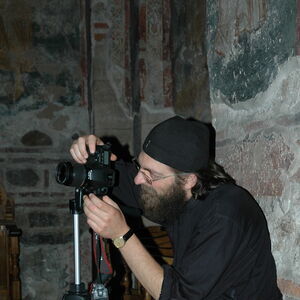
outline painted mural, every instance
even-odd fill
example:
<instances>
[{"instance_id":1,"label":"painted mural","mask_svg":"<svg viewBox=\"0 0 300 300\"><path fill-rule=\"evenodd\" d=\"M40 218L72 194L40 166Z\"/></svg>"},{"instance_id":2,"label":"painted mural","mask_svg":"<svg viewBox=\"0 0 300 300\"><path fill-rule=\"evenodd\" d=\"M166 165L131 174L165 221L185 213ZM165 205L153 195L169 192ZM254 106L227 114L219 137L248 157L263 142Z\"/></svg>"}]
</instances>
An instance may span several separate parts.
<instances>
[{"instance_id":1,"label":"painted mural","mask_svg":"<svg viewBox=\"0 0 300 300\"><path fill-rule=\"evenodd\" d=\"M7 101L14 102L19 99L24 92L25 89L21 74L25 72L27 73L33 70L32 62L26 55L32 46L32 15L29 7L22 7L22 11L15 1L11 1L10 4L9 11L15 11L14 15L8 13L3 4L0 8L1 9L0 22L0 71L2 76L1 101L6 95L11 99Z\"/></svg>"},{"instance_id":2,"label":"painted mural","mask_svg":"<svg viewBox=\"0 0 300 300\"><path fill-rule=\"evenodd\" d=\"M265 24L267 17L267 0L238 0L232 1L224 0L220 0L218 6L219 14L215 42L215 51L223 56L231 56L233 51L238 51L239 37L244 33L251 33L260 29Z\"/></svg>"},{"instance_id":3,"label":"painted mural","mask_svg":"<svg viewBox=\"0 0 300 300\"><path fill-rule=\"evenodd\" d=\"M80 101L80 66L73 61L79 61L80 54L79 25L79 18L78 7L76 12L74 0L46 2L41 0L35 8L31 1L9 0L1 0L0 6L0 115L15 114L21 110L37 109L50 102L57 102L70 105ZM64 13L64 19L59 17ZM74 6L73 13L72 15L72 6Z\"/></svg>"},{"instance_id":4,"label":"painted mural","mask_svg":"<svg viewBox=\"0 0 300 300\"><path fill-rule=\"evenodd\" d=\"M278 66L287 60L295 51L295 44L296 34L295 30L296 10L296 0L287 1L265 0L235 0L231 1L221 0L216 1L210 0L207 2L208 8L208 31L209 49L208 53L210 64L210 73L214 74L210 79L211 86L216 93L221 93L224 100L232 104L249 100L253 98L260 92L265 91L272 79L277 74Z\"/></svg>"},{"instance_id":5,"label":"painted mural","mask_svg":"<svg viewBox=\"0 0 300 300\"><path fill-rule=\"evenodd\" d=\"M139 89L139 99L150 109L159 109L172 106L172 84L170 42L170 20L171 16L170 1L157 0L153 1L140 0L139 5L138 22L138 49L135 49L138 53ZM132 32L130 27L133 22L130 9L130 0L115 0L111 1L105 0L95 0L91 2L93 7L92 14L92 21L93 53L98 53L100 48L103 55L103 67L97 79L108 79L116 99L123 111L127 116L131 117L133 113L132 93L133 93L131 74L132 70L130 42ZM102 58L97 57L97 61Z\"/></svg>"},{"instance_id":6,"label":"painted mural","mask_svg":"<svg viewBox=\"0 0 300 300\"><path fill-rule=\"evenodd\" d=\"M170 24L171 16L170 1L165 1L157 0L155 1L143 1L144 3L146 13L144 15L146 19L144 22L146 26L145 31L145 39L146 41L142 50L145 60L145 67L141 70L145 74L141 73L142 77L146 77L145 84L142 86L144 90L141 91L148 96L143 99L149 106L158 108L172 106L172 80L171 67L170 32Z\"/></svg>"}]
</instances>

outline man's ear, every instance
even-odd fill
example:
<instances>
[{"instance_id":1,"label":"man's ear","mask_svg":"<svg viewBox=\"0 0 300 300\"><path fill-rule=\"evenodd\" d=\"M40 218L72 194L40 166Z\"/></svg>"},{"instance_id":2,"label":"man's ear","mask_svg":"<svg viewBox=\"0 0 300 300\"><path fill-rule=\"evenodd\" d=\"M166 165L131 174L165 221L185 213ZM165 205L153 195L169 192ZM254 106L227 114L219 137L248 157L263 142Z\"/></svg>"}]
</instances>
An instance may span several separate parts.
<instances>
[{"instance_id":1,"label":"man's ear","mask_svg":"<svg viewBox=\"0 0 300 300\"><path fill-rule=\"evenodd\" d=\"M197 181L197 176L194 174L192 173L188 175L185 179L185 183L184 185L185 189L190 190L196 185Z\"/></svg>"}]
</instances>

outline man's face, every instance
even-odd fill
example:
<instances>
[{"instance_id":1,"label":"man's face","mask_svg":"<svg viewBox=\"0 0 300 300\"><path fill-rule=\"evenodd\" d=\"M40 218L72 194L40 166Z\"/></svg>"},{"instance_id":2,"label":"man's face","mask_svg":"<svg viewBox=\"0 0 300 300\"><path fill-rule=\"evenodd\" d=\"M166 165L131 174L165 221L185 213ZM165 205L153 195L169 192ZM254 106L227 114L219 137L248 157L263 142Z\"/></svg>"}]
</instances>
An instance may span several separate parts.
<instances>
[{"instance_id":1,"label":"man's face","mask_svg":"<svg viewBox=\"0 0 300 300\"><path fill-rule=\"evenodd\" d=\"M161 193L157 192L152 186L145 185L141 185L141 192L140 196L139 201L140 206L143 211L146 218L156 223L163 224L168 224L172 223L176 220L183 210L186 202L186 195L185 191L182 187L182 185L177 182L179 180L174 180L174 181L167 189L167 190Z\"/></svg>"},{"instance_id":2,"label":"man's face","mask_svg":"<svg viewBox=\"0 0 300 300\"><path fill-rule=\"evenodd\" d=\"M141 185L141 193L139 203L144 212L145 217L156 223L165 224L173 222L179 215L183 211L186 201L190 196L184 188L184 184L180 181L172 169L165 165L153 159L143 152L139 155L138 162L140 166L139 171L134 180L136 184Z\"/></svg>"}]
</instances>

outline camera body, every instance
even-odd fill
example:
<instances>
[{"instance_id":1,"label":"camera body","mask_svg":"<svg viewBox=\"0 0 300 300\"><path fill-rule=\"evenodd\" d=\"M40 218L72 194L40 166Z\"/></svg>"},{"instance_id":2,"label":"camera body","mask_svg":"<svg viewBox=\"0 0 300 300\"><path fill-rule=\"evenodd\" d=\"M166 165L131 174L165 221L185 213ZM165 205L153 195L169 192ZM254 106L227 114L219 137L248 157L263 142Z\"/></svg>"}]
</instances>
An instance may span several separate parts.
<instances>
[{"instance_id":1,"label":"camera body","mask_svg":"<svg viewBox=\"0 0 300 300\"><path fill-rule=\"evenodd\" d=\"M57 165L56 172L56 181L60 184L68 186L72 186L80 189L82 195L93 193L98 196L106 195L109 191L109 189L113 187L115 183L115 172L112 167L112 164L110 159L111 153L111 148L110 144L100 145L102 146L97 145L95 153L89 155L86 164L73 164L67 161L61 162Z\"/></svg>"}]
</instances>

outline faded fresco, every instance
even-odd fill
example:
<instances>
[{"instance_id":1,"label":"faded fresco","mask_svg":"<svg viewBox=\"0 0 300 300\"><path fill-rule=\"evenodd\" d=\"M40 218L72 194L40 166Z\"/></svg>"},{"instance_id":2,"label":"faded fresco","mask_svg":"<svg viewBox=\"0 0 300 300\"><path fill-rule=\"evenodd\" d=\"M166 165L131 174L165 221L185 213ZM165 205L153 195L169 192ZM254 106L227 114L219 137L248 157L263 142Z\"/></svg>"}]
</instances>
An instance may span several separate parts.
<instances>
[{"instance_id":1,"label":"faded fresco","mask_svg":"<svg viewBox=\"0 0 300 300\"><path fill-rule=\"evenodd\" d=\"M138 20L131 20L130 1L128 0L124 1L118 0L109 1L105 0L93 0L92 22L93 54L102 52L102 57L93 57L94 63L94 80L108 80L110 89L112 90L114 99L117 101L122 110L128 117L132 117L132 88L131 35L131 25L134 21L138 22L138 32L139 38L136 44L137 49L132 50L138 52L139 92L140 99L143 104L150 109L161 109L172 106L172 85L170 39L170 20L171 16L170 5L170 1L155 0L150 2L143 0L139 1L139 7ZM97 87L99 93L95 94L95 98L102 98L107 97L107 85L101 89L98 83Z\"/></svg>"},{"instance_id":2,"label":"faded fresco","mask_svg":"<svg viewBox=\"0 0 300 300\"><path fill-rule=\"evenodd\" d=\"M215 50L221 55L225 57L233 54L232 51L238 51L239 37L244 33L251 33L261 29L261 27L265 24L267 17L267 0L238 0L232 1L224 0L220 0L218 6L219 15L215 41Z\"/></svg>"},{"instance_id":3,"label":"faded fresco","mask_svg":"<svg viewBox=\"0 0 300 300\"><path fill-rule=\"evenodd\" d=\"M155 108L159 108L172 106L172 85L170 39L170 26L171 16L170 1L165 1L158 0L154 1L142 1L141 7L141 13L144 8L145 13L140 14L141 18L141 24L144 24L144 36L140 39L141 61L140 75L143 80L144 84L141 85L141 93L145 96L142 98L148 106ZM146 18L143 21L142 17Z\"/></svg>"},{"instance_id":4,"label":"faded fresco","mask_svg":"<svg viewBox=\"0 0 300 300\"><path fill-rule=\"evenodd\" d=\"M33 68L32 61L28 56L28 53L32 47L32 13L30 7L25 5L21 7L18 5L17 1L10 1L9 9L7 9L7 5L2 4L0 8L0 66L1 78L2 76L1 98L8 96L12 102L14 102L19 99L24 92L25 88L21 73L25 73L32 72Z\"/></svg>"},{"instance_id":5,"label":"faded fresco","mask_svg":"<svg viewBox=\"0 0 300 300\"><path fill-rule=\"evenodd\" d=\"M192 116L207 123L211 123L211 115L207 63L207 54L205 42L206 30L206 5L205 1L185 1L183 5L182 0L172 1L171 34L172 70L174 82L173 84L174 92L174 109L177 114L188 116Z\"/></svg>"},{"instance_id":6,"label":"faded fresco","mask_svg":"<svg viewBox=\"0 0 300 300\"><path fill-rule=\"evenodd\" d=\"M231 1L221 0L218 1L208 0L207 4L208 8L208 40L209 46L208 53L211 77L210 82L214 92L220 92L224 100L230 103L234 103L246 101L255 97L258 93L266 90L271 80L277 73L278 66L287 60L295 52L295 40L296 0L286 1L248 0L235 0Z\"/></svg>"},{"instance_id":7,"label":"faded fresco","mask_svg":"<svg viewBox=\"0 0 300 300\"><path fill-rule=\"evenodd\" d=\"M10 0L1 0L0 6L0 114L5 115L14 114L21 110L37 109L50 102L59 102L69 106L80 100L80 65L74 65L74 59L79 60L80 52L79 25L79 15L66 10L73 6L69 4L75 1L69 0L64 2L54 1L50 3L41 0L39 7L33 7L30 1ZM64 22L57 14L55 9L59 6L64 16Z\"/></svg>"}]
</instances>

